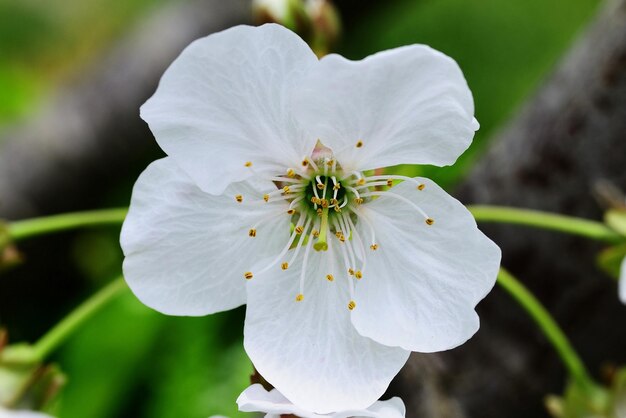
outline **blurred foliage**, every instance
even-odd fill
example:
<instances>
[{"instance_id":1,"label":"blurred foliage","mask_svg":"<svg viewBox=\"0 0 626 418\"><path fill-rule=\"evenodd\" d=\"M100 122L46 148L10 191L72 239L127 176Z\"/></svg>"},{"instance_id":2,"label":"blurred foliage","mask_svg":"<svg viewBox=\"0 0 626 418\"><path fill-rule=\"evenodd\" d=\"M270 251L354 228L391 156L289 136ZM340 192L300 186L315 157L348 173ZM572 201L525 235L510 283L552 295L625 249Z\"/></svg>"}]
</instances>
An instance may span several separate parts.
<instances>
[{"instance_id":1,"label":"blurred foliage","mask_svg":"<svg viewBox=\"0 0 626 418\"><path fill-rule=\"evenodd\" d=\"M246 386L251 368L242 347L242 311L203 318L171 318L156 313L140 304L130 293L106 308L66 344L55 358L69 378L60 403L59 418L137 417L205 417L216 413L237 418L235 399ZM482 125L472 148L455 166L443 169L428 167L399 167L400 171L412 175L428 175L447 188L454 184L483 150L487 139L516 109L546 75L597 7L597 0L574 0L567 2L548 2L541 0L397 0L388 2L345 0L337 2L345 21L341 52L351 58L360 58L377 51L410 43L427 43L456 59L465 73L476 100L476 114ZM135 0L113 2L104 0L0 0L0 126L26 116L59 85L71 82L97 63L97 59L143 15L165 3L181 0ZM13 335L33 338L57 319L59 309L67 310L119 271L121 256L117 241L117 231L96 231L45 238L51 243L47 255L55 260L44 277L31 277L14 287L26 292L34 286L50 289L50 300L43 306L33 307L23 294L7 308L15 310L3 318ZM117 185L102 195L106 202L126 204L133 178L127 184ZM24 244L27 265L38 262L40 255ZM66 277L83 277L82 293L79 285Z\"/></svg>"},{"instance_id":2,"label":"blurred foliage","mask_svg":"<svg viewBox=\"0 0 626 418\"><path fill-rule=\"evenodd\" d=\"M354 26L345 28L346 38L342 53L351 58L357 59L378 51L411 43L424 43L444 52L459 63L473 92L476 105L476 116L481 125L470 150L461 157L456 165L443 169L431 167L402 167L401 172L407 175L424 175L435 180L444 187L449 187L465 173L483 149L489 137L510 116L546 75L599 5L598 0L576 0L565 2L537 0L484 0L478 1L456 0L399 0L394 2L385 2L368 10Z\"/></svg>"},{"instance_id":3,"label":"blurred foliage","mask_svg":"<svg viewBox=\"0 0 626 418\"><path fill-rule=\"evenodd\" d=\"M0 126L28 113L45 94L56 85L78 77L78 72L93 63L112 41L128 30L135 21L151 9L163 3L178 0L141 0L119 1L93 0L61 0L49 1L27 0L0 0Z\"/></svg>"}]
</instances>

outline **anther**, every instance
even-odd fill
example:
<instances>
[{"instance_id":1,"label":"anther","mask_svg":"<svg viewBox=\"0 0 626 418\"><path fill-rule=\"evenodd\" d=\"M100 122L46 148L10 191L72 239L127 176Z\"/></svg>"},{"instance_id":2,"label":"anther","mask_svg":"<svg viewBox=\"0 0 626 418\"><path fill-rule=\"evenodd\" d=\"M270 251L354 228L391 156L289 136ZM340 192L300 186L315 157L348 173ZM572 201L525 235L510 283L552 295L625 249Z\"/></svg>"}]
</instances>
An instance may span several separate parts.
<instances>
[{"instance_id":1,"label":"anther","mask_svg":"<svg viewBox=\"0 0 626 418\"><path fill-rule=\"evenodd\" d=\"M323 183L317 183L317 187L319 190L323 190L325 186L324 185Z\"/></svg>"},{"instance_id":2,"label":"anther","mask_svg":"<svg viewBox=\"0 0 626 418\"><path fill-rule=\"evenodd\" d=\"M269 194L266 194L263 196L263 200L266 202L268 202L270 197Z\"/></svg>"},{"instance_id":3,"label":"anther","mask_svg":"<svg viewBox=\"0 0 626 418\"><path fill-rule=\"evenodd\" d=\"M349 267L348 272L350 275L354 275L355 273L355 272L351 267L350 269Z\"/></svg>"},{"instance_id":4,"label":"anther","mask_svg":"<svg viewBox=\"0 0 626 418\"><path fill-rule=\"evenodd\" d=\"M358 205L363 204L364 200L363 198L355 198L354 202Z\"/></svg>"},{"instance_id":5,"label":"anther","mask_svg":"<svg viewBox=\"0 0 626 418\"><path fill-rule=\"evenodd\" d=\"M296 174L294 170L290 168L289 168L286 173L288 177L292 178L295 177L295 173Z\"/></svg>"},{"instance_id":6,"label":"anther","mask_svg":"<svg viewBox=\"0 0 626 418\"><path fill-rule=\"evenodd\" d=\"M348 309L352 311L356 306L356 305L355 301L351 300L348 304Z\"/></svg>"},{"instance_id":7,"label":"anther","mask_svg":"<svg viewBox=\"0 0 626 418\"><path fill-rule=\"evenodd\" d=\"M289 266L288 262L283 262L281 265L282 270L287 270Z\"/></svg>"},{"instance_id":8,"label":"anther","mask_svg":"<svg viewBox=\"0 0 626 418\"><path fill-rule=\"evenodd\" d=\"M295 212L295 209L289 209L285 212L289 215L291 215L295 214L296 210Z\"/></svg>"},{"instance_id":9,"label":"anther","mask_svg":"<svg viewBox=\"0 0 626 418\"><path fill-rule=\"evenodd\" d=\"M289 194L290 192L291 191L289 186L284 186L283 189L282 188L284 194Z\"/></svg>"},{"instance_id":10,"label":"anther","mask_svg":"<svg viewBox=\"0 0 626 418\"><path fill-rule=\"evenodd\" d=\"M342 212L342 210L339 206L335 205L334 208L335 212L339 212L338 213Z\"/></svg>"},{"instance_id":11,"label":"anther","mask_svg":"<svg viewBox=\"0 0 626 418\"><path fill-rule=\"evenodd\" d=\"M425 188L425 184L419 184L417 187L417 189L421 191L422 190Z\"/></svg>"},{"instance_id":12,"label":"anther","mask_svg":"<svg viewBox=\"0 0 626 418\"><path fill-rule=\"evenodd\" d=\"M390 179L389 179L386 181L387 187L392 187L393 185L393 181Z\"/></svg>"},{"instance_id":13,"label":"anther","mask_svg":"<svg viewBox=\"0 0 626 418\"><path fill-rule=\"evenodd\" d=\"M360 139L358 142L357 140L356 146L357 148L361 148L363 145L363 143Z\"/></svg>"},{"instance_id":14,"label":"anther","mask_svg":"<svg viewBox=\"0 0 626 418\"><path fill-rule=\"evenodd\" d=\"M362 272L359 270L357 270L354 275L355 275L355 278L359 280L363 277Z\"/></svg>"},{"instance_id":15,"label":"anther","mask_svg":"<svg viewBox=\"0 0 626 418\"><path fill-rule=\"evenodd\" d=\"M370 249L374 251L376 251L378 248L378 244L372 244L371 246L370 244Z\"/></svg>"},{"instance_id":16,"label":"anther","mask_svg":"<svg viewBox=\"0 0 626 418\"><path fill-rule=\"evenodd\" d=\"M330 282L334 281L334 276L332 274L328 274L326 277L326 279Z\"/></svg>"},{"instance_id":17,"label":"anther","mask_svg":"<svg viewBox=\"0 0 626 418\"><path fill-rule=\"evenodd\" d=\"M238 203L241 203L243 200L243 196L241 195L237 195L236 194L235 199Z\"/></svg>"},{"instance_id":18,"label":"anther","mask_svg":"<svg viewBox=\"0 0 626 418\"><path fill-rule=\"evenodd\" d=\"M367 181L363 178L361 178L357 181L357 185L361 186L365 184L366 182Z\"/></svg>"},{"instance_id":19,"label":"anther","mask_svg":"<svg viewBox=\"0 0 626 418\"><path fill-rule=\"evenodd\" d=\"M247 161L244 165L246 166L244 167L250 167L252 166L252 162L251 161Z\"/></svg>"},{"instance_id":20,"label":"anther","mask_svg":"<svg viewBox=\"0 0 626 418\"><path fill-rule=\"evenodd\" d=\"M426 224L429 225L429 226L434 224L434 219L430 218L427 218L425 221Z\"/></svg>"},{"instance_id":21,"label":"anther","mask_svg":"<svg viewBox=\"0 0 626 418\"><path fill-rule=\"evenodd\" d=\"M323 212L323 209L322 208L318 208L317 211L316 210L318 216L322 216Z\"/></svg>"},{"instance_id":22,"label":"anther","mask_svg":"<svg viewBox=\"0 0 626 418\"><path fill-rule=\"evenodd\" d=\"M299 235L303 233L304 229L304 227L300 225L295 228L295 232Z\"/></svg>"},{"instance_id":23,"label":"anther","mask_svg":"<svg viewBox=\"0 0 626 418\"><path fill-rule=\"evenodd\" d=\"M249 230L249 236L252 237L256 237L256 231L257 233L256 229L253 228Z\"/></svg>"},{"instance_id":24,"label":"anther","mask_svg":"<svg viewBox=\"0 0 626 418\"><path fill-rule=\"evenodd\" d=\"M327 166L331 167L334 163L334 160L331 159L326 162Z\"/></svg>"},{"instance_id":25,"label":"anther","mask_svg":"<svg viewBox=\"0 0 626 418\"><path fill-rule=\"evenodd\" d=\"M314 238L315 238L319 237L320 233L318 230L314 229L313 229L311 233Z\"/></svg>"},{"instance_id":26,"label":"anther","mask_svg":"<svg viewBox=\"0 0 626 418\"><path fill-rule=\"evenodd\" d=\"M334 183L333 190L339 190L341 188L341 184L340 182L337 182L335 185Z\"/></svg>"},{"instance_id":27,"label":"anther","mask_svg":"<svg viewBox=\"0 0 626 418\"><path fill-rule=\"evenodd\" d=\"M341 231L337 231L335 234L337 238L339 238L343 236L343 233Z\"/></svg>"},{"instance_id":28,"label":"anther","mask_svg":"<svg viewBox=\"0 0 626 418\"><path fill-rule=\"evenodd\" d=\"M297 302L301 302L304 298L304 295L301 293L300 293L295 297L297 298L295 298Z\"/></svg>"},{"instance_id":29,"label":"anther","mask_svg":"<svg viewBox=\"0 0 626 418\"><path fill-rule=\"evenodd\" d=\"M333 198L331 198L330 201L330 205L336 205L338 203L337 199Z\"/></svg>"},{"instance_id":30,"label":"anther","mask_svg":"<svg viewBox=\"0 0 626 418\"><path fill-rule=\"evenodd\" d=\"M248 280L252 279L253 277L253 273L251 272L245 272L244 274L244 278Z\"/></svg>"},{"instance_id":31,"label":"anther","mask_svg":"<svg viewBox=\"0 0 626 418\"><path fill-rule=\"evenodd\" d=\"M307 167L309 163L310 162L306 159L304 159L301 164L302 164L303 167Z\"/></svg>"}]
</instances>

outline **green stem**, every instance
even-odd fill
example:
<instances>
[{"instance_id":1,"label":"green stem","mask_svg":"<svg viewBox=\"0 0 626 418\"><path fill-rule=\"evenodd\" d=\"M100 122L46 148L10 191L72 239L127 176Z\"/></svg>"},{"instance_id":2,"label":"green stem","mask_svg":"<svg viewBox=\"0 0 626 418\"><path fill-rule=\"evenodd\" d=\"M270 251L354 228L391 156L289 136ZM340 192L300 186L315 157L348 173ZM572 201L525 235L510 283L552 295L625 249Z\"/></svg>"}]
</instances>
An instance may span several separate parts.
<instances>
[{"instance_id":1,"label":"green stem","mask_svg":"<svg viewBox=\"0 0 626 418\"><path fill-rule=\"evenodd\" d=\"M497 281L519 304L532 318L537 324L554 348L564 364L572 378L583 388L588 389L591 393L596 387L596 385L586 369L582 361L563 332L550 314L527 288L504 268L501 268L498 275Z\"/></svg>"},{"instance_id":2,"label":"green stem","mask_svg":"<svg viewBox=\"0 0 626 418\"><path fill-rule=\"evenodd\" d=\"M118 277L84 302L50 330L32 346L34 355L38 361L42 361L64 341L69 336L82 325L106 304L118 295L126 288L123 277Z\"/></svg>"},{"instance_id":3,"label":"green stem","mask_svg":"<svg viewBox=\"0 0 626 418\"><path fill-rule=\"evenodd\" d=\"M623 241L625 238L602 223L600 222L573 217L525 209L521 209L493 206L468 206L468 208L478 222L496 222L523 225L552 230L578 235L597 240L614 243L615 242Z\"/></svg>"},{"instance_id":4,"label":"green stem","mask_svg":"<svg viewBox=\"0 0 626 418\"><path fill-rule=\"evenodd\" d=\"M126 216L128 208L117 208L115 209L110 209L91 211L62 214L17 221L10 223L8 227L9 236L14 240L20 240L43 234L67 230L81 227L90 226L114 224L121 224Z\"/></svg>"}]
</instances>

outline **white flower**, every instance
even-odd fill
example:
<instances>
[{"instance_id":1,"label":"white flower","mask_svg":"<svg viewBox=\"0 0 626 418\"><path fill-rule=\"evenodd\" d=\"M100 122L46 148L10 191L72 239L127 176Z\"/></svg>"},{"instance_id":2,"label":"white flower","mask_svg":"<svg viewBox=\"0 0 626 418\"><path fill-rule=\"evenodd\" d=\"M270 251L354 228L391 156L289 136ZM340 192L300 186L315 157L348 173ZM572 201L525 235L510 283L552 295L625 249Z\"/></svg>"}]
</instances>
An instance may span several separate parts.
<instances>
[{"instance_id":1,"label":"white flower","mask_svg":"<svg viewBox=\"0 0 626 418\"><path fill-rule=\"evenodd\" d=\"M0 418L52 418L52 417L44 413L26 410L11 410L5 409L0 406Z\"/></svg>"},{"instance_id":2,"label":"white flower","mask_svg":"<svg viewBox=\"0 0 626 418\"><path fill-rule=\"evenodd\" d=\"M466 208L428 179L366 174L366 170L401 164L451 164L469 145L476 128L472 96L455 61L421 44L381 52L356 63L332 54L319 61L303 40L279 25L238 26L193 42L166 71L154 96L140 110L168 157L151 164L137 180L120 241L125 254L124 273L130 287L144 303L163 313L175 315L205 315L247 304L243 344L260 373L297 406L318 413L365 408L379 398L412 351L431 352L454 348L469 339L480 326L474 307L493 287L500 259L500 249L481 233ZM388 191L386 185L405 180Z\"/></svg>"},{"instance_id":3,"label":"white flower","mask_svg":"<svg viewBox=\"0 0 626 418\"><path fill-rule=\"evenodd\" d=\"M237 401L240 411L247 412L266 412L265 418L278 418L282 415L292 414L301 418L347 418L356 417L363 418L367 417L378 418L405 418L405 406L401 399L396 397L386 401L376 401L371 407L355 410L348 410L321 415L303 409L293 404L276 389L267 392L260 384L254 384L246 389L239 397Z\"/></svg>"},{"instance_id":4,"label":"white flower","mask_svg":"<svg viewBox=\"0 0 626 418\"><path fill-rule=\"evenodd\" d=\"M619 298L622 302L622 303L626 304L626 256L622 261L622 266L620 267L619 276Z\"/></svg>"}]
</instances>

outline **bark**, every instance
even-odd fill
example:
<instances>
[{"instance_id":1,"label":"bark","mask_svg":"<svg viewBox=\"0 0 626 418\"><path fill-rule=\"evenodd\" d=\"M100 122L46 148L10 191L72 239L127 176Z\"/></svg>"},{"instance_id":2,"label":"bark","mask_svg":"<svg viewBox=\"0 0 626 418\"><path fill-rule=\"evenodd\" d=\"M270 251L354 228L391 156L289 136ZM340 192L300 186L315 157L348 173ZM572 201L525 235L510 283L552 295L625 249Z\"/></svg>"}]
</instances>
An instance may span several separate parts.
<instances>
[{"instance_id":1,"label":"bark","mask_svg":"<svg viewBox=\"0 0 626 418\"><path fill-rule=\"evenodd\" d=\"M162 8L144 20L134 32L90 68L84 70L86 75L72 81L72 85L59 90L34 118L3 133L0 139L0 217L11 219L45 213L102 205L102 200L95 192L104 190L121 179L135 177L146 164L160 154L147 127L138 116L139 106L152 94L163 71L188 43L194 39L248 20L250 12L249 2L245 0L195 0Z\"/></svg>"},{"instance_id":2,"label":"bark","mask_svg":"<svg viewBox=\"0 0 626 418\"><path fill-rule=\"evenodd\" d=\"M531 208L601 220L602 210L594 196L594 190L600 181L608 181L626 191L626 0L608 2L595 21L575 45L538 93L523 108L519 114L494 140L493 147L475 168L456 193L463 203L495 204ZM408 393L409 411L424 410L423 391L411 396L407 388L434 385L449 399L445 404L460 405L464 414L444 415L436 411L436 402L422 415L411 413L407 416L462 416L486 418L547 417L542 399L546 393L562 393L566 378L564 370L551 347L524 312L501 290L496 288L479 307L481 330L471 341L458 349L436 355L414 355L398 382L399 390ZM503 264L522 280L549 309L571 339L591 372L599 379L603 367L626 364L626 335L623 325L626 321L626 308L618 302L615 282L597 270L594 258L601 245L562 234L507 226L483 225L482 229L499 244L503 252ZM436 373L414 373L415 364L424 363L446 365Z\"/></svg>"}]
</instances>

